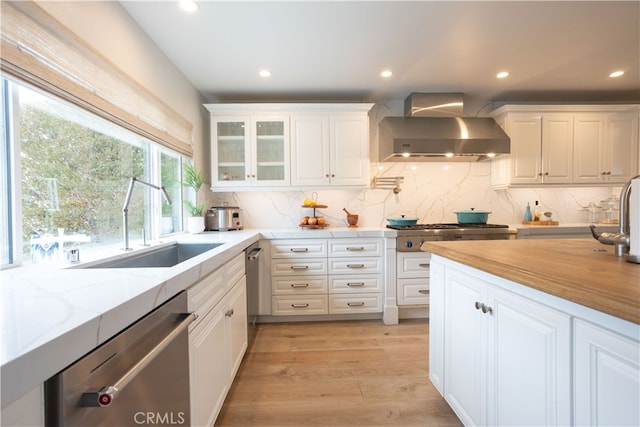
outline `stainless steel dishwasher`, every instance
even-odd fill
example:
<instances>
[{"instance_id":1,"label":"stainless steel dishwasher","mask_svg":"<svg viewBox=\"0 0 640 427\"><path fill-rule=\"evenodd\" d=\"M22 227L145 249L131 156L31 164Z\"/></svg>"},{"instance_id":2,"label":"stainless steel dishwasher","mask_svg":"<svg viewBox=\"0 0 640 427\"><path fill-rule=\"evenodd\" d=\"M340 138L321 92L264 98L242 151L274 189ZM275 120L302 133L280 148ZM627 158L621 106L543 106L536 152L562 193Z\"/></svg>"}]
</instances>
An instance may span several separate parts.
<instances>
[{"instance_id":1,"label":"stainless steel dishwasher","mask_svg":"<svg viewBox=\"0 0 640 427\"><path fill-rule=\"evenodd\" d=\"M247 291L247 299L248 345L247 350L250 349L254 339L256 330L256 324L258 320L259 314L260 286L260 264L261 260L260 256L263 251L259 241L250 246L245 250L246 258L245 267L246 271Z\"/></svg>"},{"instance_id":2,"label":"stainless steel dishwasher","mask_svg":"<svg viewBox=\"0 0 640 427\"><path fill-rule=\"evenodd\" d=\"M189 363L187 326L195 319L195 314L187 312L187 292L182 292L99 347L45 382L45 426L87 426L190 425Z\"/></svg>"}]
</instances>

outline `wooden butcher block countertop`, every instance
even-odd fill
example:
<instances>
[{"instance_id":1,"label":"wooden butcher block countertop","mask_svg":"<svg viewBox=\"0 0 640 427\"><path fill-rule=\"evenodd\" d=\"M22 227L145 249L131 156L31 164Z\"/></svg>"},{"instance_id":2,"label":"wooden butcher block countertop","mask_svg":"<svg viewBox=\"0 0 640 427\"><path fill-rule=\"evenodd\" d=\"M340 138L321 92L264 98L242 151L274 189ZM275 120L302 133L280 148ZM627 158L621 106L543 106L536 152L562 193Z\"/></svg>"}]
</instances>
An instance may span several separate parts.
<instances>
[{"instance_id":1,"label":"wooden butcher block countertop","mask_svg":"<svg viewBox=\"0 0 640 427\"><path fill-rule=\"evenodd\" d=\"M591 238L586 239L551 239L433 242L425 242L421 249L495 275L635 323L640 325L640 264L634 264L614 255L614 246L604 245Z\"/></svg>"}]
</instances>

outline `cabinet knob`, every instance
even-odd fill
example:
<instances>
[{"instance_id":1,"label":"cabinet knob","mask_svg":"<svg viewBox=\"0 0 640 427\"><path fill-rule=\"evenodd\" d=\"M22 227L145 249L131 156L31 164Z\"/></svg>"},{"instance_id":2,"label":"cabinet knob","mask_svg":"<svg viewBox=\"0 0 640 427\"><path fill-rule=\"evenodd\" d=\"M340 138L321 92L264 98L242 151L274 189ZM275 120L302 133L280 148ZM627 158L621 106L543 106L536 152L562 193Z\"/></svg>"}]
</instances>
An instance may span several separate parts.
<instances>
[{"instance_id":1,"label":"cabinet knob","mask_svg":"<svg viewBox=\"0 0 640 427\"><path fill-rule=\"evenodd\" d=\"M549 172L545 172L544 175L547 176L549 175Z\"/></svg>"},{"instance_id":2,"label":"cabinet knob","mask_svg":"<svg viewBox=\"0 0 640 427\"><path fill-rule=\"evenodd\" d=\"M234 312L234 311L235 310L231 309L227 311L226 310L225 315L226 317L230 317L233 316Z\"/></svg>"}]
</instances>

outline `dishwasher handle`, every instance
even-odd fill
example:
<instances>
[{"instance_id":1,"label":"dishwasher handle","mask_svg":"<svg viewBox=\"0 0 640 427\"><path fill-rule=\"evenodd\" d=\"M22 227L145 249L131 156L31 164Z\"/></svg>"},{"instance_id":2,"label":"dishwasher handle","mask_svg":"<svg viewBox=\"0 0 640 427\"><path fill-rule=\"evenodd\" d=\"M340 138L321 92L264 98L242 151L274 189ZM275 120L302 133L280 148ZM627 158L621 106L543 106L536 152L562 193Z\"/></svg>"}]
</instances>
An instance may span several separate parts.
<instances>
[{"instance_id":1,"label":"dishwasher handle","mask_svg":"<svg viewBox=\"0 0 640 427\"><path fill-rule=\"evenodd\" d=\"M191 313L182 313L178 316L183 318L173 330L168 334L117 381L112 385L104 387L99 392L87 392L82 394L81 402L83 407L105 407L110 405L117 396L121 390L125 387L177 337L181 333L197 318L197 314L193 312Z\"/></svg>"},{"instance_id":2,"label":"dishwasher handle","mask_svg":"<svg viewBox=\"0 0 640 427\"><path fill-rule=\"evenodd\" d=\"M258 247L253 249L247 254L247 259L251 261L253 261L257 260L260 255L263 251L263 248Z\"/></svg>"}]
</instances>

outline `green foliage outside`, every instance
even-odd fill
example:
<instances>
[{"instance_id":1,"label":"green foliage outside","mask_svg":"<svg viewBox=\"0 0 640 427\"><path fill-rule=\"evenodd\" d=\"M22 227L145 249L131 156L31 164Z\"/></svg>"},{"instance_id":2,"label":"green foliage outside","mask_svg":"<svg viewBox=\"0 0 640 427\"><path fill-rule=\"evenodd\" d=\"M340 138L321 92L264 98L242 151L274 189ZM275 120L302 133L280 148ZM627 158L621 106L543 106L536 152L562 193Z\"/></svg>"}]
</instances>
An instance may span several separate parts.
<instances>
[{"instance_id":1,"label":"green foliage outside","mask_svg":"<svg viewBox=\"0 0 640 427\"><path fill-rule=\"evenodd\" d=\"M23 106L20 115L21 165L22 175L23 241L26 247L32 235L57 234L58 228L64 228L66 234L87 233L95 244L121 240L122 233L122 207L131 176L145 177L146 148L134 146L75 123L30 106ZM137 188L131 201L129 214L130 228L140 230L144 225L144 192Z\"/></svg>"}]
</instances>

